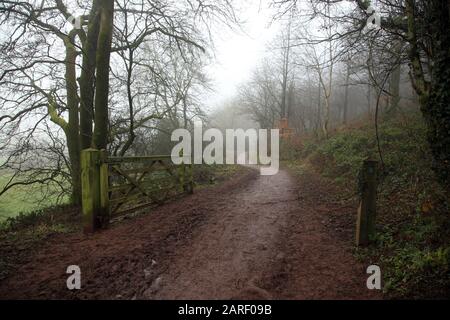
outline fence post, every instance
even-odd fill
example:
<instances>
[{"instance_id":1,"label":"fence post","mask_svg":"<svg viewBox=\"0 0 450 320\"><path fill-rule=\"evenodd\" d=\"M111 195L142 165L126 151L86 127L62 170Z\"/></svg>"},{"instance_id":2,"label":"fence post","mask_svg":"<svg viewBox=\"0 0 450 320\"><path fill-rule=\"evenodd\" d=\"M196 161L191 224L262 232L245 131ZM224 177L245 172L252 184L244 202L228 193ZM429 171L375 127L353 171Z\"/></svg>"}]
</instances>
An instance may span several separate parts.
<instances>
[{"instance_id":1,"label":"fence post","mask_svg":"<svg viewBox=\"0 0 450 320\"><path fill-rule=\"evenodd\" d=\"M99 150L94 149L89 149L81 150L81 172L82 194L82 211L83 229L84 233L90 233L95 231L99 227L99 223L97 216L100 207L99 190L99 169L98 165L100 158L100 154Z\"/></svg>"},{"instance_id":2,"label":"fence post","mask_svg":"<svg viewBox=\"0 0 450 320\"><path fill-rule=\"evenodd\" d=\"M185 184L185 165L183 155L183 151L182 149L179 153L179 157L180 157L182 161L178 168L178 171L179 181L181 185L182 191L184 192L186 191Z\"/></svg>"},{"instance_id":3,"label":"fence post","mask_svg":"<svg viewBox=\"0 0 450 320\"><path fill-rule=\"evenodd\" d=\"M107 225L109 221L109 206L108 183L108 166L105 162L107 156L105 150L89 149L81 150L81 173L82 195L82 213L83 229L84 233L91 233L98 229Z\"/></svg>"},{"instance_id":4,"label":"fence post","mask_svg":"<svg viewBox=\"0 0 450 320\"><path fill-rule=\"evenodd\" d=\"M373 160L365 160L360 173L359 182L359 188L361 199L358 209L357 215L356 236L356 245L359 246L368 244L371 238L375 233L376 202L377 178L377 166L378 162Z\"/></svg>"},{"instance_id":5,"label":"fence post","mask_svg":"<svg viewBox=\"0 0 450 320\"><path fill-rule=\"evenodd\" d=\"M187 193L192 194L193 194L194 190L194 183L193 170L193 166L195 166L191 163L189 166L189 180L187 186Z\"/></svg>"},{"instance_id":6,"label":"fence post","mask_svg":"<svg viewBox=\"0 0 450 320\"><path fill-rule=\"evenodd\" d=\"M108 165L106 162L107 158L107 154L106 150L101 150L100 153L99 176L99 182L100 186L99 191L100 211L99 209L100 221L101 227L106 227L109 223L110 218L109 197L109 191L108 193L109 183Z\"/></svg>"}]
</instances>

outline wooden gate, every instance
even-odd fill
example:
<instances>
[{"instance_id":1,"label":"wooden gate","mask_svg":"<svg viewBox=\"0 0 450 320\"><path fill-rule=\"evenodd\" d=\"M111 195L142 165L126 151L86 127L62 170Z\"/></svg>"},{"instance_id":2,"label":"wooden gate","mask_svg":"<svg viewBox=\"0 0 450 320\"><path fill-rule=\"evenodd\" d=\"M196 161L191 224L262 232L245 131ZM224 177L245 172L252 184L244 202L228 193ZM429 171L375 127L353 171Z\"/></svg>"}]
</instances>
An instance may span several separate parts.
<instances>
[{"instance_id":1,"label":"wooden gate","mask_svg":"<svg viewBox=\"0 0 450 320\"><path fill-rule=\"evenodd\" d=\"M93 149L85 149L81 154L82 202L84 232L92 232L107 225L111 217L127 213L153 205L162 204L168 199L183 193L193 193L193 177L191 165L181 165L177 166L172 163L170 155L134 157L108 157L105 151Z\"/></svg>"}]
</instances>

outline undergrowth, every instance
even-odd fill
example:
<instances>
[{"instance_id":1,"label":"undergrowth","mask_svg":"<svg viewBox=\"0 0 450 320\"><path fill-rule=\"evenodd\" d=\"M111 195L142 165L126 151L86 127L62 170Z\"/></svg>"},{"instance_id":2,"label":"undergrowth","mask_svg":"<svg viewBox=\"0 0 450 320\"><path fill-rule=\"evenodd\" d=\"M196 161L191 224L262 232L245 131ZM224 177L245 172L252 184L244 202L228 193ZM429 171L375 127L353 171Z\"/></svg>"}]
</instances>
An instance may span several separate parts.
<instances>
[{"instance_id":1,"label":"undergrowth","mask_svg":"<svg viewBox=\"0 0 450 320\"><path fill-rule=\"evenodd\" d=\"M342 199L357 194L357 177L363 160L369 158L378 160L380 165L377 206L377 233L371 246L364 248L355 248L355 255L366 263L377 264L381 267L383 278L383 289L386 297L398 299L407 298L448 298L450 294L450 221L448 196L438 183L431 167L431 156L426 140L426 129L420 114L414 113L407 115L399 115L380 124L379 133L382 162L378 151L373 122L338 130L328 140L306 139L298 156L312 168L342 187Z\"/></svg>"}]
</instances>

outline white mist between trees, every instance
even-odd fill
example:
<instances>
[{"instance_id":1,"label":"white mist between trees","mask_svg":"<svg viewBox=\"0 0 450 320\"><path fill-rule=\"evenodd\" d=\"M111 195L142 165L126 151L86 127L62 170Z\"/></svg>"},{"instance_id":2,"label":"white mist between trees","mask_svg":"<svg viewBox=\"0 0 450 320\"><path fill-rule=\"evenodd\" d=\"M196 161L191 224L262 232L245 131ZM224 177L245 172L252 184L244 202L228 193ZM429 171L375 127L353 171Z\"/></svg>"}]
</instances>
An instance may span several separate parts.
<instances>
[{"instance_id":1,"label":"white mist between trees","mask_svg":"<svg viewBox=\"0 0 450 320\"><path fill-rule=\"evenodd\" d=\"M223 133L220 129L213 128L207 129L204 133L201 122L197 122L194 127L193 134L193 139L189 130L180 128L173 131L171 137L171 141L178 142L172 149L171 157L174 164L200 164L204 163L209 164L238 164L261 165L260 170L260 175L274 175L278 172L279 166L279 129L249 129L245 130L241 129L225 129L225 145ZM268 151L268 131L270 131L270 148ZM210 142L205 146L202 142Z\"/></svg>"}]
</instances>

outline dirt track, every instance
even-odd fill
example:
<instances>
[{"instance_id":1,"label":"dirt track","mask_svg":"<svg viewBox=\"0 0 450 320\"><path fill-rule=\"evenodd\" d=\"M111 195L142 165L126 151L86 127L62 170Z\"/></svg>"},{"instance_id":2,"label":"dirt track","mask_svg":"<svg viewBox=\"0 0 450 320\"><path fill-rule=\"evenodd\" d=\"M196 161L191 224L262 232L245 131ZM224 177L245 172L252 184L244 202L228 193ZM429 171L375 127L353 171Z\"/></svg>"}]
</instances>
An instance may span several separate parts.
<instances>
[{"instance_id":1,"label":"dirt track","mask_svg":"<svg viewBox=\"0 0 450 320\"><path fill-rule=\"evenodd\" d=\"M121 299L356 299L381 298L375 293L365 287L365 267L357 263L351 254L353 208L338 208L328 196L330 190L317 176L305 175L298 182L288 172L281 170L276 176L261 176L254 170L214 187L198 191L192 195L155 209L150 214L118 224L105 231L86 237L81 234L59 235L52 238L46 248L36 253L30 262L18 269L17 273L0 283L0 298L71 298L90 299L94 298ZM82 272L82 290L70 291L66 288L66 267L73 264L79 265Z\"/></svg>"}]
</instances>

